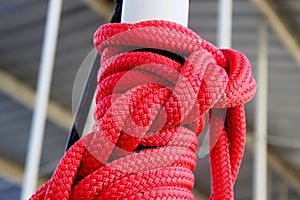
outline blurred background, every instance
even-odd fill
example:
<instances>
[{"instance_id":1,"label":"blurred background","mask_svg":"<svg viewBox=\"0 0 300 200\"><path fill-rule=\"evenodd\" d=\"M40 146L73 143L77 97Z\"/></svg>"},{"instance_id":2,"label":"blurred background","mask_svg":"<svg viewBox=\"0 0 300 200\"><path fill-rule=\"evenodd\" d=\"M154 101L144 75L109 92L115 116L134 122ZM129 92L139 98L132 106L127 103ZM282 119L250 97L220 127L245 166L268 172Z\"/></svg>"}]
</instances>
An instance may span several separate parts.
<instances>
[{"instance_id":1,"label":"blurred background","mask_svg":"<svg viewBox=\"0 0 300 200\"><path fill-rule=\"evenodd\" d=\"M264 84L262 94L269 97L266 104L257 109L256 104L259 97L247 104L247 142L245 155L235 188L235 196L237 200L246 200L255 199L254 192L254 161L256 156L255 145L255 131L260 128L256 126L257 121L267 113L267 187L266 194L268 199L277 200L300 200L300 132L299 128L300 120L300 0L233 0L232 43L232 48L242 51L251 60L254 75L258 80L258 68L268 65L265 78L257 83ZM0 200L13 199L19 199L22 185L25 161L28 145L42 47L44 35L48 1L44 0L0 0L0 175ZM72 111L72 91L75 77L78 69L83 60L93 47L93 35L97 28L108 21L113 9L113 1L105 0L64 0L62 9L50 96L38 181L39 185L43 183L50 177L63 153L73 118ZM218 20L218 0L191 0L189 26L203 38L215 44L217 40ZM209 158L198 159L198 164L195 172L196 180L195 191L196 199L208 199L210 192ZM259 65L259 55L263 55L266 50L267 55L261 59L263 64Z\"/></svg>"}]
</instances>

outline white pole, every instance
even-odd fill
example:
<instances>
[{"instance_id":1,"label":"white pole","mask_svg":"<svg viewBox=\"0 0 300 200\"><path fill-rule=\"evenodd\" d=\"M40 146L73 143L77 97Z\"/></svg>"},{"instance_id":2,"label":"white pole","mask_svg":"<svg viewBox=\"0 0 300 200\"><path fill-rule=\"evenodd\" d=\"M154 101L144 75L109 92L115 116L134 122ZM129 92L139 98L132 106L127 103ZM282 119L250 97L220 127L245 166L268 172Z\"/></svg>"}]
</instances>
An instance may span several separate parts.
<instances>
[{"instance_id":1,"label":"white pole","mask_svg":"<svg viewBox=\"0 0 300 200\"><path fill-rule=\"evenodd\" d=\"M232 8L233 4L232 0L219 0L218 9L218 20L217 39L217 46L220 48L231 48L232 34Z\"/></svg>"},{"instance_id":2,"label":"white pole","mask_svg":"<svg viewBox=\"0 0 300 200\"><path fill-rule=\"evenodd\" d=\"M189 4L189 0L123 0L123 4L121 21L128 23L134 23L149 20L163 20L168 21L175 22L182 25L186 27L188 26Z\"/></svg>"},{"instance_id":3,"label":"white pole","mask_svg":"<svg viewBox=\"0 0 300 200\"><path fill-rule=\"evenodd\" d=\"M55 58L56 45L60 21L60 17L62 4L62 0L50 0L48 6L46 25L41 58L40 65L40 69L38 77L36 99L36 101L32 121L29 142L28 151L26 159L25 173L24 178L22 191L20 199L26 200L33 194L36 189L36 185L37 181L43 140L47 109L52 76L53 66Z\"/></svg>"},{"instance_id":4,"label":"white pole","mask_svg":"<svg viewBox=\"0 0 300 200\"><path fill-rule=\"evenodd\" d=\"M253 200L267 200L267 133L268 101L267 97L268 91L268 38L267 25L265 19L261 18L260 22L259 33L259 43L258 56L257 79L258 85L256 97L256 125L255 136L254 171L254 193Z\"/></svg>"}]
</instances>

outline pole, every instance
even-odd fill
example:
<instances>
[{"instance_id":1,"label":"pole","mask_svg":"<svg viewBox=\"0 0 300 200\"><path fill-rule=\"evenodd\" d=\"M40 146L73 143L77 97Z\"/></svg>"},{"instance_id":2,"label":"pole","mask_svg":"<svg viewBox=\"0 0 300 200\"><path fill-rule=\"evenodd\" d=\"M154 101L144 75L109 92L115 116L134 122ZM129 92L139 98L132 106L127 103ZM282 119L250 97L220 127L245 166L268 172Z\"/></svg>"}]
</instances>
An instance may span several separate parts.
<instances>
[{"instance_id":1,"label":"pole","mask_svg":"<svg viewBox=\"0 0 300 200\"><path fill-rule=\"evenodd\" d=\"M217 42L217 46L220 48L231 48L232 34L232 8L233 4L232 0L219 0L218 9L218 17Z\"/></svg>"},{"instance_id":2,"label":"pole","mask_svg":"<svg viewBox=\"0 0 300 200\"><path fill-rule=\"evenodd\" d=\"M257 74L257 80L258 84L256 99L256 121L255 134L254 165L254 193L253 200L267 200L267 120L268 114L267 116L268 109L267 105L268 101L267 97L268 91L268 46L267 27L265 19L261 18L260 22L259 31L258 63Z\"/></svg>"},{"instance_id":3,"label":"pole","mask_svg":"<svg viewBox=\"0 0 300 200\"><path fill-rule=\"evenodd\" d=\"M32 120L31 127L27 157L26 156L25 172L22 191L21 194L21 199L26 200L33 194L36 189L36 185L38 176L42 146L43 139L46 119L47 107L49 99L49 94L51 83L54 60L55 60L55 55L57 39L60 21L60 17L62 4L62 0L50 0L48 6L46 25L44 38L41 58L40 65L40 69L38 77L37 88L36 101Z\"/></svg>"},{"instance_id":4,"label":"pole","mask_svg":"<svg viewBox=\"0 0 300 200\"><path fill-rule=\"evenodd\" d=\"M188 26L189 2L189 0L123 0L123 7L121 19L122 22L130 23L134 23L149 20L162 20L174 22L182 25L186 27Z\"/></svg>"}]
</instances>

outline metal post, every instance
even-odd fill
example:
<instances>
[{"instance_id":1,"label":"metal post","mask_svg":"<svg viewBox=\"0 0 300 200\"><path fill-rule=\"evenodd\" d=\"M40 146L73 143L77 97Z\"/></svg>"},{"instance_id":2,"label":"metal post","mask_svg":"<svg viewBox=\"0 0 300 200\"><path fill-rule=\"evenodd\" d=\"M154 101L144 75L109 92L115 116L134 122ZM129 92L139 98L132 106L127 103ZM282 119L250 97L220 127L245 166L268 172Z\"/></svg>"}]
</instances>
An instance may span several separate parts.
<instances>
[{"instance_id":1,"label":"metal post","mask_svg":"<svg viewBox=\"0 0 300 200\"><path fill-rule=\"evenodd\" d=\"M259 43L258 56L257 75L257 79L258 85L256 99L256 120L255 135L254 164L254 193L253 200L267 200L267 125L268 101L267 97L268 91L268 36L266 20L262 17L260 21L259 32Z\"/></svg>"},{"instance_id":2,"label":"metal post","mask_svg":"<svg viewBox=\"0 0 300 200\"><path fill-rule=\"evenodd\" d=\"M36 101L32 121L29 142L28 151L26 159L25 173L24 178L22 191L21 195L21 199L24 200L28 199L34 192L36 190L36 186L40 161L44 132L49 94L51 84L52 74L55 56L56 46L59 27L60 21L60 17L62 4L62 0L49 0L47 15L46 25L44 38L41 58L40 65L40 69L38 77L36 99Z\"/></svg>"},{"instance_id":3,"label":"metal post","mask_svg":"<svg viewBox=\"0 0 300 200\"><path fill-rule=\"evenodd\" d=\"M218 9L218 20L217 39L217 46L220 48L231 48L232 34L232 8L233 4L232 0L219 0Z\"/></svg>"},{"instance_id":4,"label":"metal post","mask_svg":"<svg viewBox=\"0 0 300 200\"><path fill-rule=\"evenodd\" d=\"M189 0L123 0L123 10L121 20L123 22L133 23L142 21L151 20L164 20L178 23L186 27L187 27L188 23L189 4Z\"/></svg>"}]
</instances>

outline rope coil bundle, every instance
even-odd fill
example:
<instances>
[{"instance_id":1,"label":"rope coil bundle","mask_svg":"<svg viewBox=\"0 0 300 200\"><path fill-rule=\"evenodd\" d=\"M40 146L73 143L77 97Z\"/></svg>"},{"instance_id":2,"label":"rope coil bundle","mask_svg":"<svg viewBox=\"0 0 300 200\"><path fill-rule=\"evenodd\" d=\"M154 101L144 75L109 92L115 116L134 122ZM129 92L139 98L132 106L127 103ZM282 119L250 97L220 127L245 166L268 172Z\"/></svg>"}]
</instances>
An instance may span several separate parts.
<instances>
[{"instance_id":1,"label":"rope coil bundle","mask_svg":"<svg viewBox=\"0 0 300 200\"><path fill-rule=\"evenodd\" d=\"M108 24L99 28L94 36L94 43L97 49L102 56L102 64L98 76L98 87L96 93L95 125L92 133L82 138L72 146L62 159L51 179L34 194L30 199L194 199L191 190L194 184L194 176L192 172L196 164L195 152L199 146L197 136L203 131L205 122L205 113L210 112L210 143L211 149L210 156L212 179L212 188L211 199L234 199L233 186L235 182L242 159L246 132L244 106L255 94L256 84L251 75L251 67L249 62L243 54L234 50L219 50L208 42L200 38L197 34L182 26L171 22L161 21L149 21L133 24ZM168 51L185 58L183 63L174 60L165 55L164 51ZM221 115L214 117L213 113L223 112L226 108L226 115L225 122Z\"/></svg>"}]
</instances>

